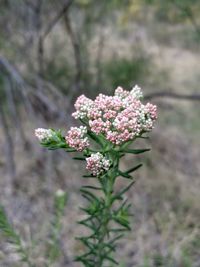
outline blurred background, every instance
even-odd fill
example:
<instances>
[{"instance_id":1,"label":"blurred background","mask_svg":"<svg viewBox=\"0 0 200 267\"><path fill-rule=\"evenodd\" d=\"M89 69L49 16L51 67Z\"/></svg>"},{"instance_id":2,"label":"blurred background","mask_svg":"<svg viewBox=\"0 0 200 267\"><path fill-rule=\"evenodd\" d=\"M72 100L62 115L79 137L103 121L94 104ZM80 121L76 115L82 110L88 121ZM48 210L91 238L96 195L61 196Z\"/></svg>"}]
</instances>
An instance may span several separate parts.
<instances>
[{"instance_id":1,"label":"blurred background","mask_svg":"<svg viewBox=\"0 0 200 267\"><path fill-rule=\"evenodd\" d=\"M119 247L118 257L121 267L200 267L200 261L200 135L200 0L69 0L0 0L0 184L0 202L5 208L10 220L22 236L27 246L34 239L36 244L32 257L37 259L37 266L44 266L44 250L41 240L48 238L47 226L51 219L53 200L52 196L60 187L68 193L68 201L63 222L64 226L60 243L62 254L55 266L79 267L78 263L73 263L73 257L82 247L73 237L84 231L74 223L82 216L78 207L83 201L79 191L85 166L72 160L70 155L62 151L50 152L40 147L34 135L34 129L39 127L60 128L64 132L76 123L71 117L74 101L81 93L93 98L99 93L112 94L115 88L119 85L129 90L137 83L143 89L145 102L150 101L158 106L159 119L149 141L135 146L152 146L152 151L146 155L136 159L127 157L124 161L122 167L131 166L138 160L144 162L144 167L136 173L137 183L128 195L132 203L133 211L132 226L133 230ZM18 266L16 257L11 255L11 248L7 246L5 240L0 238L0 266Z\"/></svg>"}]
</instances>

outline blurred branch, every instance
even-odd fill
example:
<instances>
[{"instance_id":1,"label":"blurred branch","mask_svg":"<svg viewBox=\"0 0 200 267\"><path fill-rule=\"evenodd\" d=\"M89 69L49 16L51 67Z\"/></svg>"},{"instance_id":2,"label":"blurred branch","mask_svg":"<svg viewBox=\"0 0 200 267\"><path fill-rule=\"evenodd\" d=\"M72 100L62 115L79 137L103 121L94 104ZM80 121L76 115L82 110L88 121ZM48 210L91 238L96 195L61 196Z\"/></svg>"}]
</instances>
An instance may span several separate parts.
<instances>
[{"instance_id":1,"label":"blurred branch","mask_svg":"<svg viewBox=\"0 0 200 267\"><path fill-rule=\"evenodd\" d=\"M25 82L19 73L15 68L15 67L11 65L5 57L0 56L0 70L11 78L18 88L19 95L24 102L25 106L27 111L30 116L33 115L33 111L27 95L28 93Z\"/></svg>"},{"instance_id":2,"label":"blurred branch","mask_svg":"<svg viewBox=\"0 0 200 267\"><path fill-rule=\"evenodd\" d=\"M101 33L99 38L97 50L97 55L96 62L97 74L96 85L98 88L99 84L102 84L102 65L101 63L103 55L103 51L105 42L105 37L103 33Z\"/></svg>"},{"instance_id":3,"label":"blurred branch","mask_svg":"<svg viewBox=\"0 0 200 267\"><path fill-rule=\"evenodd\" d=\"M43 107L43 115L48 114L48 116L59 118L61 120L65 120L67 115L63 113L65 112L60 111L60 107L58 105L58 101L68 103L64 96L60 93L58 89L48 82L38 77L35 77L35 86L25 81L21 75L16 68L9 63L6 58L0 56L0 70L7 75L8 75L13 82L17 86L16 91L17 89L16 95L18 95L20 100L22 100L28 112L28 115L35 119L36 117L35 113L40 111L40 108Z\"/></svg>"},{"instance_id":4,"label":"blurred branch","mask_svg":"<svg viewBox=\"0 0 200 267\"><path fill-rule=\"evenodd\" d=\"M38 42L38 55L39 69L39 73L42 77L43 76L44 70L44 42L49 33L51 32L54 27L57 23L63 16L68 10L73 2L73 0L70 0L66 1L61 9L49 23L41 34L40 34Z\"/></svg>"},{"instance_id":5,"label":"blurred branch","mask_svg":"<svg viewBox=\"0 0 200 267\"><path fill-rule=\"evenodd\" d=\"M11 193L12 189L12 184L16 176L16 170L14 158L14 149L13 138L10 133L9 127L6 116L5 117L5 112L3 108L3 104L1 102L0 105L0 120L4 135L5 139L5 148L6 164L7 170L9 174L7 181L8 182L7 186L4 187L7 188L8 192L6 193Z\"/></svg>"},{"instance_id":6,"label":"blurred branch","mask_svg":"<svg viewBox=\"0 0 200 267\"><path fill-rule=\"evenodd\" d=\"M82 69L81 51L80 45L78 39L73 30L70 19L69 14L66 12L64 16L64 18L66 29L69 35L73 49L74 53L75 64L76 68L75 83L76 91L79 91L81 88Z\"/></svg>"},{"instance_id":7,"label":"blurred branch","mask_svg":"<svg viewBox=\"0 0 200 267\"><path fill-rule=\"evenodd\" d=\"M144 96L145 101L146 100L150 100L156 98L168 98L180 100L187 100L196 101L200 101L200 94L189 94L191 95L185 94L181 94L170 92L155 92L148 94Z\"/></svg>"},{"instance_id":8,"label":"blurred branch","mask_svg":"<svg viewBox=\"0 0 200 267\"><path fill-rule=\"evenodd\" d=\"M23 129L21 119L20 121L20 116L15 99L15 97L14 86L10 77L5 77L4 80L4 89L7 101L9 111L10 111L12 118L12 122L18 130L23 141L25 145L25 149L27 147L28 149L28 142L26 139L26 137Z\"/></svg>"},{"instance_id":9,"label":"blurred branch","mask_svg":"<svg viewBox=\"0 0 200 267\"><path fill-rule=\"evenodd\" d=\"M43 40L44 42L44 40L47 36L52 30L56 24L68 10L71 5L72 4L74 0L67 0L69 1L65 1L65 3L61 9L58 13L47 26L43 33L41 37Z\"/></svg>"}]
</instances>

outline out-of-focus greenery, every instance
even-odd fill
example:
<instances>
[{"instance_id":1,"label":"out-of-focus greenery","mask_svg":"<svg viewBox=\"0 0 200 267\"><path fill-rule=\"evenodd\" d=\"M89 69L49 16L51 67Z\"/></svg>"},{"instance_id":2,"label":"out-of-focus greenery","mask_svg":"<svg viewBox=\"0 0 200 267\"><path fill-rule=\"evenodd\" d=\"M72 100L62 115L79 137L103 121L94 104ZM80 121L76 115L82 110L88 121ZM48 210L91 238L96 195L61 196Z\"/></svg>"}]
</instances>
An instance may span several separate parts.
<instances>
[{"instance_id":1,"label":"out-of-focus greenery","mask_svg":"<svg viewBox=\"0 0 200 267\"><path fill-rule=\"evenodd\" d=\"M150 73L150 63L149 59L144 57L139 57L141 58L136 58L128 59L124 58L118 59L113 58L108 62L106 62L103 68L105 73L105 79L106 79L110 82L110 86L115 88L120 85L125 88L130 88L136 83L142 83L142 81L145 75L149 75Z\"/></svg>"}]
</instances>

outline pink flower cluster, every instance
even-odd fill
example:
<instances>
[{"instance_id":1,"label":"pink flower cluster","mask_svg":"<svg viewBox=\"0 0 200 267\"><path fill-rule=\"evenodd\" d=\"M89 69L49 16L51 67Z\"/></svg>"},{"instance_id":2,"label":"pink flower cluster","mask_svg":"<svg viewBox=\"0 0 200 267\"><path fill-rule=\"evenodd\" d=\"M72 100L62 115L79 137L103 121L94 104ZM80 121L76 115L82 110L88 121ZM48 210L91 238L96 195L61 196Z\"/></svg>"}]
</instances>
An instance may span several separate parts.
<instances>
[{"instance_id":1,"label":"pink flower cluster","mask_svg":"<svg viewBox=\"0 0 200 267\"><path fill-rule=\"evenodd\" d=\"M79 127L71 127L69 131L68 131L66 136L65 139L68 145L73 148L77 150L78 151L82 151L89 146L89 142L88 137L85 137L86 132L87 134L87 128L85 126L81 126Z\"/></svg>"},{"instance_id":2,"label":"pink flower cluster","mask_svg":"<svg viewBox=\"0 0 200 267\"><path fill-rule=\"evenodd\" d=\"M35 135L39 140L40 142L51 139L54 133L53 130L49 129L39 128L37 129L35 129Z\"/></svg>"},{"instance_id":3,"label":"pink flower cluster","mask_svg":"<svg viewBox=\"0 0 200 267\"><path fill-rule=\"evenodd\" d=\"M82 95L78 98L75 104L76 113L71 114L77 119L79 118L87 121L91 129L91 131L97 134L103 134L107 140L111 142L116 145L120 145L124 142L131 140L135 137L140 135L143 132L152 130L154 123L157 118L157 110L156 106L149 103L145 105L141 103L140 99L142 95L141 89L136 85L131 91L127 91L120 87L115 90L114 96L108 96L101 94L98 95L94 101Z\"/></svg>"},{"instance_id":4,"label":"pink flower cluster","mask_svg":"<svg viewBox=\"0 0 200 267\"><path fill-rule=\"evenodd\" d=\"M86 169L92 172L93 175L96 176L100 175L101 173L108 170L110 166L110 161L99 152L95 153L92 153L90 157L86 158L87 166L86 164Z\"/></svg>"}]
</instances>

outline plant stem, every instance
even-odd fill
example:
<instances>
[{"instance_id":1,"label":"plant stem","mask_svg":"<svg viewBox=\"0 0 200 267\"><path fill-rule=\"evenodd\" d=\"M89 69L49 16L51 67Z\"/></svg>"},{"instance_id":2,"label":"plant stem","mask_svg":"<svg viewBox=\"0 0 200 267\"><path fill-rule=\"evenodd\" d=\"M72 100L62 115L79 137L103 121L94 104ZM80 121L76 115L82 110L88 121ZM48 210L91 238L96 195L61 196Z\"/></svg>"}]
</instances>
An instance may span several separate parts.
<instances>
[{"instance_id":1,"label":"plant stem","mask_svg":"<svg viewBox=\"0 0 200 267\"><path fill-rule=\"evenodd\" d=\"M112 160L113 164L113 168L110 173L106 178L107 180L105 186L101 189L104 191L105 203L105 207L103 211L102 212L102 218L100 236L98 240L97 259L97 266L95 267L102 267L105 259L105 255L104 251L105 247L104 245L106 240L106 235L108 239L109 237L109 226L108 228L111 218L111 210L113 202L112 201L113 188L116 176L115 171L116 166L118 169L118 158L114 158L116 157L112 155L110 155L110 157Z\"/></svg>"},{"instance_id":2,"label":"plant stem","mask_svg":"<svg viewBox=\"0 0 200 267\"><path fill-rule=\"evenodd\" d=\"M111 204L112 206L111 200L112 192L109 190L105 196L105 208L102 213L102 224L101 229L102 229L100 237L98 241L99 244L97 252L98 252L97 261L97 267L101 267L103 265L104 257L103 253L104 249L104 243L106 236L108 233L109 232L108 227L110 220L110 214Z\"/></svg>"}]
</instances>

